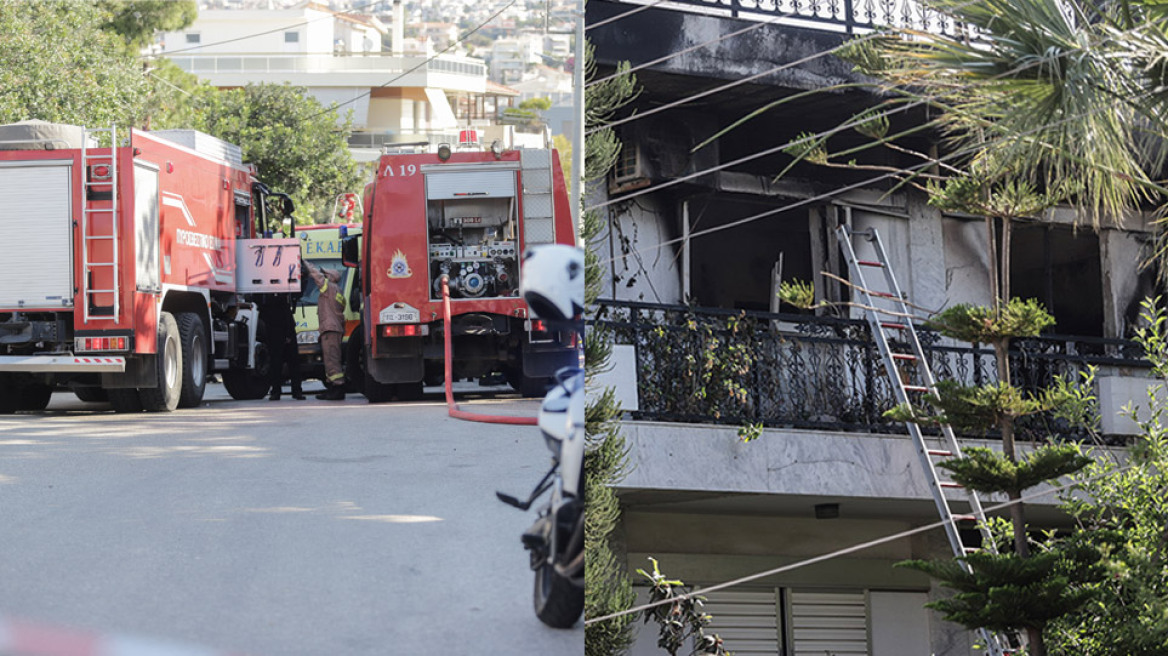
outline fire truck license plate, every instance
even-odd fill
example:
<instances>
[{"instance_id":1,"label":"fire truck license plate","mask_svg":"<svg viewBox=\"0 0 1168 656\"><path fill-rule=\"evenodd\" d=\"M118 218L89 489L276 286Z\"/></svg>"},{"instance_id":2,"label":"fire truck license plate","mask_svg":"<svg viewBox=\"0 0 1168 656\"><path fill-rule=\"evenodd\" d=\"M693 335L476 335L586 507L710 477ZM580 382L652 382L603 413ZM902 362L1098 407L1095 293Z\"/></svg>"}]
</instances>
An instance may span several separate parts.
<instances>
[{"instance_id":1,"label":"fire truck license plate","mask_svg":"<svg viewBox=\"0 0 1168 656\"><path fill-rule=\"evenodd\" d=\"M418 309L403 303L396 303L381 310L379 314L379 323L419 323L420 319L420 313Z\"/></svg>"}]
</instances>

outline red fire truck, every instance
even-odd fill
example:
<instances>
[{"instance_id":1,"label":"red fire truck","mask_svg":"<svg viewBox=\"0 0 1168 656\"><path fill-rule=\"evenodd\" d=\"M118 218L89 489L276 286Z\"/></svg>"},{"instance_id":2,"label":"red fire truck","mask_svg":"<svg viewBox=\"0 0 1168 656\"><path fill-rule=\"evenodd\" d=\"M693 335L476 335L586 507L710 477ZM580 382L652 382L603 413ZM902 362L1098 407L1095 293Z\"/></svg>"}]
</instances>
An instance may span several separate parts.
<instances>
[{"instance_id":1,"label":"red fire truck","mask_svg":"<svg viewBox=\"0 0 1168 656\"><path fill-rule=\"evenodd\" d=\"M65 385L86 401L108 400L117 411L163 411L200 404L209 372L221 372L227 390L236 398L258 398L267 392L266 350L262 342L262 323L250 293L299 291L299 251L297 239L253 239L271 201L288 214L292 208L286 196L269 192L243 164L237 147L196 131L122 132L32 121L0 127L0 240L8 251L0 275L0 413L44 409L54 390Z\"/></svg>"},{"instance_id":2,"label":"red fire truck","mask_svg":"<svg viewBox=\"0 0 1168 656\"><path fill-rule=\"evenodd\" d=\"M346 244L346 264L359 266L362 312L361 339L350 339L346 359L350 377L360 376L370 401L418 397L424 384L438 384L444 379L443 277L447 278L452 311L453 379L474 379L494 373L502 374L511 385L528 396L542 394L550 377L560 368L578 362L575 338L570 333L551 330L542 322L530 319L518 291L521 255L526 247L542 243L575 244L575 235L566 186L557 152L551 149L452 149L442 145L437 152L386 154L381 157L374 181L366 186L359 258L355 241Z\"/></svg>"}]
</instances>

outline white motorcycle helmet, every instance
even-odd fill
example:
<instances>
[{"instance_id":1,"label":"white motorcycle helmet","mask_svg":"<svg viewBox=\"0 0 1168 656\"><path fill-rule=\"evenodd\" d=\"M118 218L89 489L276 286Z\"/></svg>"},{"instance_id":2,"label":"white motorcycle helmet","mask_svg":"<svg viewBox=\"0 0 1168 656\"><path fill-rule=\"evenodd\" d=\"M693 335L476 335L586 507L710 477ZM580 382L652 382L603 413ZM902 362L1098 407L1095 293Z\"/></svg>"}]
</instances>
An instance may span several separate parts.
<instances>
[{"instance_id":1,"label":"white motorcycle helmet","mask_svg":"<svg viewBox=\"0 0 1168 656\"><path fill-rule=\"evenodd\" d=\"M584 252L580 248L559 244L548 244L529 248L524 254L521 272L520 290L534 317L555 321L568 321L583 313L584 303Z\"/></svg>"}]
</instances>

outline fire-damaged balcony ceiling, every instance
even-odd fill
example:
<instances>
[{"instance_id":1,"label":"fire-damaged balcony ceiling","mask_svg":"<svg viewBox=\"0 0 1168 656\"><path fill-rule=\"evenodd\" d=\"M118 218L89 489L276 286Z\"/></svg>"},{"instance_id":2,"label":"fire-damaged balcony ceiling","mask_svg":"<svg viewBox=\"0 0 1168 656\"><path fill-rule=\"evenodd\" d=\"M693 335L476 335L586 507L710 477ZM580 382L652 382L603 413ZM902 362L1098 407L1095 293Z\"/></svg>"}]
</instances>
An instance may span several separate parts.
<instances>
[{"instance_id":1,"label":"fire-damaged balcony ceiling","mask_svg":"<svg viewBox=\"0 0 1168 656\"><path fill-rule=\"evenodd\" d=\"M587 4L588 37L594 47L599 79L613 73L620 62L649 67L634 72L641 95L619 115L643 114L668 105L666 110L617 127L617 133L627 144L636 144L643 178L663 180L729 163L721 172L694 179L690 184L719 189L774 195L784 187L772 180L793 160L780 149L802 134L832 130L882 100L868 78L854 72L850 63L826 52L843 44L849 35L808 28L732 19L669 9L652 8L639 11L636 4L595 0ZM785 181L801 180L823 189L873 178L871 171L851 171L799 165L786 176ZM890 134L926 120L922 106L892 113ZM907 165L919 162L897 162L887 150L871 149L852 156L862 164ZM837 151L868 143L872 140L846 129L831 138L828 148ZM761 109L785 99L783 103L748 120L707 146L696 148L723 129ZM901 144L928 153L932 137L918 133ZM750 176L750 183L729 173Z\"/></svg>"}]
</instances>

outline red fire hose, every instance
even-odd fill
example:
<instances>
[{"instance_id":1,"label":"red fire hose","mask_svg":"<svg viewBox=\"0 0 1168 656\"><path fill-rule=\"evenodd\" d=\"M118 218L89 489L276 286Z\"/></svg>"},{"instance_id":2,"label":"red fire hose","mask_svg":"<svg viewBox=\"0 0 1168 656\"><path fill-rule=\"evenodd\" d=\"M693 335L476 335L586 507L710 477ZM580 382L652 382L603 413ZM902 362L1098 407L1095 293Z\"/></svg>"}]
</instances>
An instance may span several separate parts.
<instances>
[{"instance_id":1,"label":"red fire hose","mask_svg":"<svg viewBox=\"0 0 1168 656\"><path fill-rule=\"evenodd\" d=\"M533 417L523 417L499 415L489 415L472 413L460 410L454 400L452 390L452 338L450 300L448 284L448 276L444 275L441 278L444 314L444 355L445 393L449 416L459 419L488 423L493 423L517 425L537 425L537 419Z\"/></svg>"}]
</instances>

